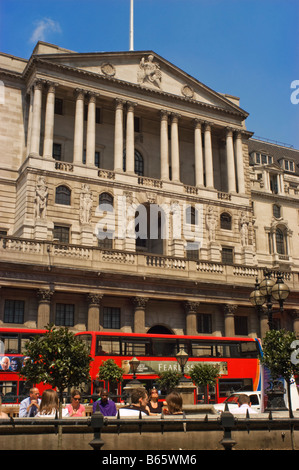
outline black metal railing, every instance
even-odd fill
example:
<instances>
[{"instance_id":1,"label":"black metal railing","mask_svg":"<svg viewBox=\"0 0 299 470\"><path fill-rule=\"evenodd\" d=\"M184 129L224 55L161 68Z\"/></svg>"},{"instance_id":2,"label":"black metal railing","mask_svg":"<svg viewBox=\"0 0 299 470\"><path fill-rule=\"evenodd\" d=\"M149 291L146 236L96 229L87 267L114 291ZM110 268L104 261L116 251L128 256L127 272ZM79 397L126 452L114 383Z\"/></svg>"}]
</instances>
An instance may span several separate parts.
<instances>
[{"instance_id":1,"label":"black metal railing","mask_svg":"<svg viewBox=\"0 0 299 470\"><path fill-rule=\"evenodd\" d=\"M24 434L24 427L31 427L27 434L34 434L35 426L44 427L49 427L49 433L58 433L59 426L66 428L68 433L78 433L78 426L82 427L82 432L89 432L93 433L93 438L89 445L95 450L101 450L105 442L102 434L106 432L114 432L118 434L132 432L137 432L140 434L150 432L155 432L163 434L169 431L181 432L196 431L223 431L223 437L220 443L225 450L232 450L237 443L232 437L232 431L245 431L248 433L252 431L261 430L273 431L275 430L288 431L292 434L295 429L299 429L299 417L273 417L272 413L260 415L250 415L248 414L244 417L236 417L228 411L224 411L221 415L217 416L208 414L198 417L189 416L184 413L178 416L173 415L157 417L152 416L148 417L142 417L140 412L139 417L134 417L125 418L118 415L115 417L105 417L99 412L95 412L91 417L70 418L57 418L18 418L0 419L0 435L13 435Z\"/></svg>"}]
</instances>

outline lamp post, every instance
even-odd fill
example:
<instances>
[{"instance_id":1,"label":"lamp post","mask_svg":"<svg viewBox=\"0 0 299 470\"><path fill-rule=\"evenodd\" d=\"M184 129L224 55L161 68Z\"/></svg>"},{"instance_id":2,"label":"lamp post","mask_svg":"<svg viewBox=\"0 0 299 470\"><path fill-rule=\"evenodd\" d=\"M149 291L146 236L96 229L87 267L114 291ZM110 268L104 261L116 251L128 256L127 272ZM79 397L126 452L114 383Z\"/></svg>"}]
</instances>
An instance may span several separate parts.
<instances>
[{"instance_id":1,"label":"lamp post","mask_svg":"<svg viewBox=\"0 0 299 470\"><path fill-rule=\"evenodd\" d=\"M184 369L187 362L189 358L188 354L183 350L180 350L176 355L177 362L179 363L181 369L182 375L180 382L189 382L189 380L185 377L184 373Z\"/></svg>"},{"instance_id":2,"label":"lamp post","mask_svg":"<svg viewBox=\"0 0 299 470\"><path fill-rule=\"evenodd\" d=\"M137 379L136 378L136 374L138 367L140 363L140 361L135 357L130 360L132 361L129 361L130 366L133 373L133 378L130 382L132 385L132 383L137 384L141 384L139 380Z\"/></svg>"},{"instance_id":3,"label":"lamp post","mask_svg":"<svg viewBox=\"0 0 299 470\"><path fill-rule=\"evenodd\" d=\"M290 291L288 286L284 283L282 273L277 271L276 278L276 282L271 277L271 271L267 270L264 273L265 277L260 284L256 281L255 288L249 297L252 304L259 309L261 309L262 305L266 303L269 329L274 330L273 317L273 300L278 302L280 307L280 312L283 312L283 303L288 298ZM267 410L285 410L287 409L285 405L283 396L285 391L282 389L281 384L273 380L271 388L266 390L268 398Z\"/></svg>"}]
</instances>

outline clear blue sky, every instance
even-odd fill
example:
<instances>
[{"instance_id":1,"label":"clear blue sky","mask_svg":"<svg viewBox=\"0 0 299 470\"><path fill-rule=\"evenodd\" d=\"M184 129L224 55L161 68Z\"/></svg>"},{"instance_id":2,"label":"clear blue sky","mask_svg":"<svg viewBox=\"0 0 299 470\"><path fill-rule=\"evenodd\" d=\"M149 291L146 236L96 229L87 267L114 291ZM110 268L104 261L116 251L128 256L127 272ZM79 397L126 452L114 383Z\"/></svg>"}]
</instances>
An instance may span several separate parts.
<instances>
[{"instance_id":1,"label":"clear blue sky","mask_svg":"<svg viewBox=\"0 0 299 470\"><path fill-rule=\"evenodd\" d=\"M299 78L299 0L134 0L134 50L152 50L216 91L240 96L240 106L251 114L247 120L247 128L258 136L290 144L299 149L299 105L291 104L291 83ZM130 0L0 0L0 51L28 59L36 42L40 39L78 52L115 51L129 50L129 22Z\"/></svg>"}]
</instances>

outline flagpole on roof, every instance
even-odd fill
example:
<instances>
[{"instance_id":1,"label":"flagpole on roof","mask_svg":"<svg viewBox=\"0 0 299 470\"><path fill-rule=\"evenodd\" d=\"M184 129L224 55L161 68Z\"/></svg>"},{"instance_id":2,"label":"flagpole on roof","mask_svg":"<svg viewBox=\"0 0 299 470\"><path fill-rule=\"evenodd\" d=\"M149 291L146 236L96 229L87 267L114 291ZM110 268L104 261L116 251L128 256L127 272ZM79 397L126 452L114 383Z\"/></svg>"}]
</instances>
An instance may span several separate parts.
<instances>
[{"instance_id":1,"label":"flagpole on roof","mask_svg":"<svg viewBox=\"0 0 299 470\"><path fill-rule=\"evenodd\" d=\"M133 15L134 10L134 6L133 4L134 0L130 0L130 51L133 51L134 49L134 30L134 13Z\"/></svg>"}]
</instances>

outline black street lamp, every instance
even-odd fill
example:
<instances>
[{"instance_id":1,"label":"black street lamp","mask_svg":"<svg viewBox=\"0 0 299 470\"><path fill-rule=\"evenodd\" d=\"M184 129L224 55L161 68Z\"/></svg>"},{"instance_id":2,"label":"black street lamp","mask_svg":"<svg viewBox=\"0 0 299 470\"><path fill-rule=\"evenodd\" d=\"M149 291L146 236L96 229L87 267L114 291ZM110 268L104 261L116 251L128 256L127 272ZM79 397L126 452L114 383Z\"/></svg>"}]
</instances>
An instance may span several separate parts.
<instances>
[{"instance_id":1,"label":"black street lamp","mask_svg":"<svg viewBox=\"0 0 299 470\"><path fill-rule=\"evenodd\" d=\"M259 285L256 279L255 289L250 295L250 300L252 304L256 307L261 308L265 302L267 307L268 320L269 330L275 329L273 327L273 305L272 298L279 303L280 311L283 312L283 305L284 301L288 298L290 291L287 285L283 282L283 278L281 273L277 271L277 278L276 282L271 277L271 271L267 270L264 273L265 277Z\"/></svg>"},{"instance_id":2,"label":"black street lamp","mask_svg":"<svg viewBox=\"0 0 299 470\"><path fill-rule=\"evenodd\" d=\"M188 354L183 350L180 350L176 355L177 362L179 363L181 369L182 375L180 382L189 382L189 380L185 377L184 373L184 369L187 362L189 358Z\"/></svg>"},{"instance_id":3,"label":"black street lamp","mask_svg":"<svg viewBox=\"0 0 299 470\"><path fill-rule=\"evenodd\" d=\"M269 329L274 330L273 319L273 303L272 298L279 303L280 311L283 312L283 303L288 298L290 291L288 286L283 281L283 277L281 273L277 271L276 278L276 282L271 277L271 271L267 270L263 272L265 276L260 285L256 279L255 290L250 295L250 300L253 305L259 309L261 309L262 305L266 302ZM271 388L266 390L268 398L267 410L285 410L287 409L284 402L284 391L279 382L273 380Z\"/></svg>"}]
</instances>

